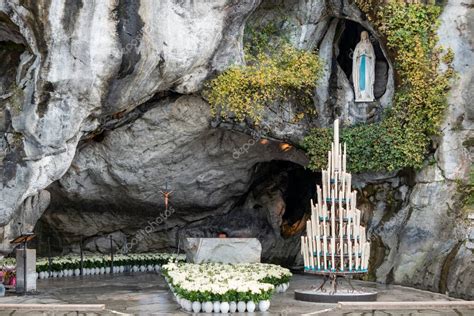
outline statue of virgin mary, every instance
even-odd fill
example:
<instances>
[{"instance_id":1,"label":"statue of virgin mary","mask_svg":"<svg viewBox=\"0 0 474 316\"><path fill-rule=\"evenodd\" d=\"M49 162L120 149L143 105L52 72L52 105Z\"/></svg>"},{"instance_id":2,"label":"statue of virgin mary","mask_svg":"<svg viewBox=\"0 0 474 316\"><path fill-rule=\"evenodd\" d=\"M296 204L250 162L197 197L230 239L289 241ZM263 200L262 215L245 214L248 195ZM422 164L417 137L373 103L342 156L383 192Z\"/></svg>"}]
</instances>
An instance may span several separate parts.
<instances>
[{"instance_id":1,"label":"statue of virgin mary","mask_svg":"<svg viewBox=\"0 0 474 316\"><path fill-rule=\"evenodd\" d=\"M375 74L375 55L373 47L369 39L368 32L364 31L361 34L361 41L356 45L353 57L353 68L352 72L353 76L353 82L355 94L355 102L370 102L374 101L374 91L373 93Z\"/></svg>"}]
</instances>

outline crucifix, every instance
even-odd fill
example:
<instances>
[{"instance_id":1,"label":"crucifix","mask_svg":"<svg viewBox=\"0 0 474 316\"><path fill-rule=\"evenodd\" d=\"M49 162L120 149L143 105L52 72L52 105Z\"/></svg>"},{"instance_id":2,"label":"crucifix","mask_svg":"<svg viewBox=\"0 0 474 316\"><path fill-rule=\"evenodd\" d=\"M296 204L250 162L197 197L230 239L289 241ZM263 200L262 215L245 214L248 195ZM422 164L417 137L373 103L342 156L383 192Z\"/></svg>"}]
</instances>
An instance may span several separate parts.
<instances>
[{"instance_id":1,"label":"crucifix","mask_svg":"<svg viewBox=\"0 0 474 316\"><path fill-rule=\"evenodd\" d=\"M168 191L168 183L166 182L165 186L165 190L163 191L160 190L160 193L163 195L165 203L165 209L168 210L169 201L169 197L173 191Z\"/></svg>"}]
</instances>

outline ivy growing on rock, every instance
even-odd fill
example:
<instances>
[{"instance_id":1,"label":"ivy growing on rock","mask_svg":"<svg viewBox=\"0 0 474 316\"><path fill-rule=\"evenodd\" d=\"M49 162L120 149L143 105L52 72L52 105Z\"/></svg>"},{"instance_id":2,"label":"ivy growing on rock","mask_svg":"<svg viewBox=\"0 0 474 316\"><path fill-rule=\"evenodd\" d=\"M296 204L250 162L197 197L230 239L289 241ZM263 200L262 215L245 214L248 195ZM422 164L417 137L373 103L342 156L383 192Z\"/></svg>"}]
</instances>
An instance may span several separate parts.
<instances>
[{"instance_id":1,"label":"ivy growing on rock","mask_svg":"<svg viewBox=\"0 0 474 316\"><path fill-rule=\"evenodd\" d=\"M253 123L258 125L262 119L262 115L266 107L279 102L291 101L303 104L311 102L311 97L322 70L322 64L317 54L313 52L298 49L292 46L284 37L276 36L276 28L272 23L257 30L251 29L247 31L247 40L245 46L245 64L232 66L206 84L203 95L208 101L211 107L211 114L226 119L232 119L239 122L249 119ZM297 114L301 117L301 113Z\"/></svg>"},{"instance_id":2,"label":"ivy growing on rock","mask_svg":"<svg viewBox=\"0 0 474 316\"><path fill-rule=\"evenodd\" d=\"M438 134L446 107L450 81L454 74L451 64L454 56L452 52L436 45L438 40L436 33L441 7L433 5L407 4L396 2L374 6L368 6L367 1L355 0L385 39L390 55L393 59L396 76L396 91L392 108L386 112L381 122L342 129L341 137L348 145L349 169L354 172L379 171L393 171L408 167L421 167L429 150L432 136ZM330 146L331 131L325 129L314 129L302 142L310 157L310 168L317 170L324 167L325 155Z\"/></svg>"}]
</instances>

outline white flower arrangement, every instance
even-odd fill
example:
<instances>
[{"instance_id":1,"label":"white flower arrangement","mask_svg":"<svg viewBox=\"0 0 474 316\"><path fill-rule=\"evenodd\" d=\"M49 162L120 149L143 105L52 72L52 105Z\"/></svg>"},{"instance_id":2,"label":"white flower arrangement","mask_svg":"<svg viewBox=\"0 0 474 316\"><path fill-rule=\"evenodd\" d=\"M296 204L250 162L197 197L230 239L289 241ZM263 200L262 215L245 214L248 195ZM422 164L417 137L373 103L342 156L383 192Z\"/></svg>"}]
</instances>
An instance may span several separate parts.
<instances>
[{"instance_id":1,"label":"white flower arrangement","mask_svg":"<svg viewBox=\"0 0 474 316\"><path fill-rule=\"evenodd\" d=\"M199 306L203 311L226 312L216 306L221 302L225 302L224 306L231 305L236 302L244 303L246 311L252 311L256 307L255 303L259 303L259 306L269 307L269 300L277 288L286 288L292 275L289 270L276 265L259 263L247 264L232 264L210 263L201 264L179 263L168 263L163 266L162 271L172 290L178 298L183 308L197 312ZM214 310L209 306L214 301Z\"/></svg>"},{"instance_id":2,"label":"white flower arrangement","mask_svg":"<svg viewBox=\"0 0 474 316\"><path fill-rule=\"evenodd\" d=\"M85 274L101 274L113 272L124 272L124 266L135 266L146 267L145 271L158 271L162 265L171 262L178 262L185 261L185 255L181 255L165 253L141 253L143 254L114 255L114 271L110 271L112 258L108 255L83 255L83 267L86 271ZM79 255L68 255L67 256L55 257L51 257L51 271L53 275L60 276L66 276L79 275L79 270L81 266L81 260ZM37 258L36 265L36 271L40 278L48 276L49 268L49 263L48 258ZM15 267L16 262L14 258L4 258L0 260L0 267L3 266Z\"/></svg>"},{"instance_id":3,"label":"white flower arrangement","mask_svg":"<svg viewBox=\"0 0 474 316\"><path fill-rule=\"evenodd\" d=\"M0 259L0 268L2 267L6 269L14 269L16 264L16 259L14 258L2 258L4 259Z\"/></svg>"}]
</instances>

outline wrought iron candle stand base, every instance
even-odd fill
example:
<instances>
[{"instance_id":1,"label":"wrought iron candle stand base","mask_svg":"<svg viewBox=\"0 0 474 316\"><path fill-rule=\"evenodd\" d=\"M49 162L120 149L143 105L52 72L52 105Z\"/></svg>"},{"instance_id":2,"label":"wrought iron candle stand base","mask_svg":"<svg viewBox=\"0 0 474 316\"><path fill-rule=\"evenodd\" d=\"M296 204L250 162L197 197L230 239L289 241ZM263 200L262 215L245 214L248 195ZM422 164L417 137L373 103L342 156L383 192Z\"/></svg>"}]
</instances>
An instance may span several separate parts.
<instances>
[{"instance_id":1,"label":"wrought iron candle stand base","mask_svg":"<svg viewBox=\"0 0 474 316\"><path fill-rule=\"evenodd\" d=\"M307 290L295 290L295 299L303 301L327 303L335 303L343 301L376 301L377 297L377 292L373 291L369 291L366 289L357 289L352 285L351 280L352 276L363 274L367 272L333 272L305 271L305 273L323 276L323 280L319 286L314 286ZM347 283L348 287L342 287L342 280ZM329 282L330 290L325 288Z\"/></svg>"}]
</instances>

